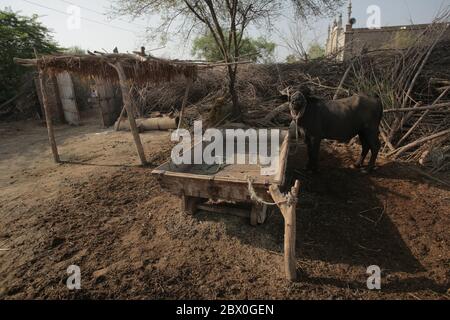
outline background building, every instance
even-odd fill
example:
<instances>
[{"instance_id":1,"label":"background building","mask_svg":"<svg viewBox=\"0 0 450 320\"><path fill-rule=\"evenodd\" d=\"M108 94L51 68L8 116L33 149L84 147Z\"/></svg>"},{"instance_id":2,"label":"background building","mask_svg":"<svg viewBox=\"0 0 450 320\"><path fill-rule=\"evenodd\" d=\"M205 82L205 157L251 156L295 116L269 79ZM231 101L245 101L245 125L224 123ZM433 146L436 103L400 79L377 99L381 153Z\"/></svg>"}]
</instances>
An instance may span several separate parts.
<instances>
[{"instance_id":1,"label":"background building","mask_svg":"<svg viewBox=\"0 0 450 320\"><path fill-rule=\"evenodd\" d=\"M326 48L326 56L336 56L336 60L344 61L365 52L399 49L404 49L410 46L429 26L429 24L423 24L400 26L383 27L378 29L360 28L353 28L353 25L356 20L352 18L352 4L350 0L348 8L348 20L344 27L342 15L341 13L337 19L335 19L329 27ZM441 41L450 40L450 28L448 28Z\"/></svg>"}]
</instances>

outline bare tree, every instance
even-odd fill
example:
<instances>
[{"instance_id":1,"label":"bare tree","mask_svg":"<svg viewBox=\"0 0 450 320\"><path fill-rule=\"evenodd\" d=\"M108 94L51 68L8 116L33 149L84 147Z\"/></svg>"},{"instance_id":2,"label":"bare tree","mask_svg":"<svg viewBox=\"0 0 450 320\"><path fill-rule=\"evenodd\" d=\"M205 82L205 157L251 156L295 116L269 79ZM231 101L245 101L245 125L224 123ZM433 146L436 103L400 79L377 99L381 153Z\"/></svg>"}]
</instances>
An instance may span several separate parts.
<instances>
[{"instance_id":1,"label":"bare tree","mask_svg":"<svg viewBox=\"0 0 450 320\"><path fill-rule=\"evenodd\" d=\"M175 23L179 23L179 32L183 31L187 32L187 39L193 31L201 32L210 31L221 53L225 63L233 63L239 61L243 37L249 25L264 26L270 28L272 20L278 17L288 4L293 4L298 16L305 18L309 15L316 16L331 12L336 6L341 5L342 0L169 0L115 0L116 5L114 10L116 14L130 14L136 17L147 15L159 15L162 19L162 23L155 31L163 36L169 35ZM235 88L238 69L238 64L227 64L229 91L233 105L233 115L236 119L241 120L246 111L239 103L238 96Z\"/></svg>"},{"instance_id":2,"label":"bare tree","mask_svg":"<svg viewBox=\"0 0 450 320\"><path fill-rule=\"evenodd\" d=\"M278 37L282 40L281 46L289 50L290 54L288 58L293 58L291 59L297 61L304 60L308 60L307 48L305 46L305 42L304 35L305 27L300 19L289 23L289 27L288 31L277 30Z\"/></svg>"}]
</instances>

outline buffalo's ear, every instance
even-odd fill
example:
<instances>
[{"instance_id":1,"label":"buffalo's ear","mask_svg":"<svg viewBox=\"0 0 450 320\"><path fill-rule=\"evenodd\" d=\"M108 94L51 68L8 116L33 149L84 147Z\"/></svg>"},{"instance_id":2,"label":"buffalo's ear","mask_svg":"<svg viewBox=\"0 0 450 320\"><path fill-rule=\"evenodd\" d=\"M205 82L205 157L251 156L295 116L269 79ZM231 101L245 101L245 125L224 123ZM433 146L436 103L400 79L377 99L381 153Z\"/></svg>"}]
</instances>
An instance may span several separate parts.
<instances>
[{"instance_id":1,"label":"buffalo's ear","mask_svg":"<svg viewBox=\"0 0 450 320\"><path fill-rule=\"evenodd\" d=\"M311 90L308 86L303 86L301 90L301 91L306 98L311 97L312 93L313 94Z\"/></svg>"}]
</instances>

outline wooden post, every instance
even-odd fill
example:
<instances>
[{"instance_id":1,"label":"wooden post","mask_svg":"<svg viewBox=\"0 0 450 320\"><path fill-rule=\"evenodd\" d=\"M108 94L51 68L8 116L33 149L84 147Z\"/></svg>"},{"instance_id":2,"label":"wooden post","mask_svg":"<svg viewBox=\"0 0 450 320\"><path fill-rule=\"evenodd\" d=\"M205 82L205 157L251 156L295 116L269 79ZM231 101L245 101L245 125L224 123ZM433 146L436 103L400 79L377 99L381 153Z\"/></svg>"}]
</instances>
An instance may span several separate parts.
<instances>
[{"instance_id":1,"label":"wooden post","mask_svg":"<svg viewBox=\"0 0 450 320\"><path fill-rule=\"evenodd\" d=\"M52 151L55 163L61 163L60 158L58 153L56 141L55 142L54 130L52 120L51 110L49 108L48 103L48 99L45 87L44 74L43 70L39 70L39 79L42 97L42 99L45 115L46 123L48 134L49 141Z\"/></svg>"},{"instance_id":2,"label":"wooden post","mask_svg":"<svg viewBox=\"0 0 450 320\"><path fill-rule=\"evenodd\" d=\"M297 278L296 261L296 257L295 253L296 249L296 206L298 194L300 186L300 182L297 180L289 195L283 195L277 186L273 185L269 188L269 192L274 200L278 205L285 221L284 251L284 259L286 278L291 281L295 281Z\"/></svg>"},{"instance_id":3,"label":"wooden post","mask_svg":"<svg viewBox=\"0 0 450 320\"><path fill-rule=\"evenodd\" d=\"M122 93L123 97L124 108L126 109L128 115L128 119L130 124L130 127L134 140L142 165L146 165L147 163L144 151L134 116L134 113L132 109L130 93L129 86L128 86L125 72L120 62L115 63L117 64L112 65L116 70L118 74Z\"/></svg>"},{"instance_id":4,"label":"wooden post","mask_svg":"<svg viewBox=\"0 0 450 320\"><path fill-rule=\"evenodd\" d=\"M268 206L266 205L254 203L252 206L250 217L250 223L252 226L256 226L260 224L264 224L266 220L267 216Z\"/></svg>"},{"instance_id":5,"label":"wooden post","mask_svg":"<svg viewBox=\"0 0 450 320\"><path fill-rule=\"evenodd\" d=\"M182 211L189 215L195 215L198 209L198 205L202 202L202 199L194 197L186 196L183 192L181 199L181 201Z\"/></svg>"},{"instance_id":6,"label":"wooden post","mask_svg":"<svg viewBox=\"0 0 450 320\"><path fill-rule=\"evenodd\" d=\"M188 78L187 81L185 93L182 103L182 105L179 118L178 131L181 127L181 125L184 117L184 113L188 100L190 90L193 83L193 80L190 78Z\"/></svg>"},{"instance_id":7,"label":"wooden post","mask_svg":"<svg viewBox=\"0 0 450 320\"><path fill-rule=\"evenodd\" d=\"M122 110L118 119L115 125L115 131L119 131L120 127L120 125L125 115L125 111L126 111L125 105L122 109Z\"/></svg>"},{"instance_id":8,"label":"wooden post","mask_svg":"<svg viewBox=\"0 0 450 320\"><path fill-rule=\"evenodd\" d=\"M258 204L253 204L251 209L250 218L250 222L251 226L257 226L258 224L258 217L259 211L263 210L262 209L262 206Z\"/></svg>"},{"instance_id":9,"label":"wooden post","mask_svg":"<svg viewBox=\"0 0 450 320\"><path fill-rule=\"evenodd\" d=\"M352 60L350 64L346 70L337 89L333 98L333 100L337 100L341 91L342 91L343 86L349 74L351 69L352 69L354 63L353 60Z\"/></svg>"}]
</instances>

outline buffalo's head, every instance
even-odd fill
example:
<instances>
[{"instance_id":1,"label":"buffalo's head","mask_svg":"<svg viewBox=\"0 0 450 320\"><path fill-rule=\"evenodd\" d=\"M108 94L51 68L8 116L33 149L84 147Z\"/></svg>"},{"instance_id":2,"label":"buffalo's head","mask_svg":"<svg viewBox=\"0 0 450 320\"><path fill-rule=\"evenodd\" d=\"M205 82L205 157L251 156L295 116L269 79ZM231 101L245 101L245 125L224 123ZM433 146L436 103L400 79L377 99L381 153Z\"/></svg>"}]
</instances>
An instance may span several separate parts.
<instances>
[{"instance_id":1,"label":"buffalo's head","mask_svg":"<svg viewBox=\"0 0 450 320\"><path fill-rule=\"evenodd\" d=\"M290 109L292 114L300 116L304 114L307 106L307 98L310 94L310 91L308 87L302 88L298 88L288 87L281 91L280 92L282 95L287 97L289 103Z\"/></svg>"}]
</instances>

